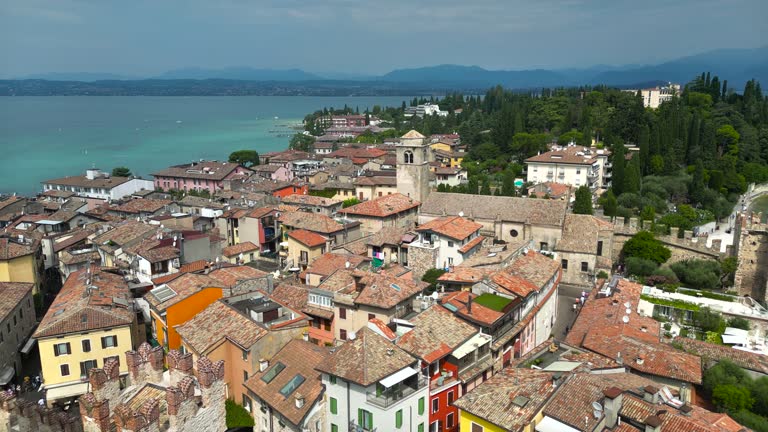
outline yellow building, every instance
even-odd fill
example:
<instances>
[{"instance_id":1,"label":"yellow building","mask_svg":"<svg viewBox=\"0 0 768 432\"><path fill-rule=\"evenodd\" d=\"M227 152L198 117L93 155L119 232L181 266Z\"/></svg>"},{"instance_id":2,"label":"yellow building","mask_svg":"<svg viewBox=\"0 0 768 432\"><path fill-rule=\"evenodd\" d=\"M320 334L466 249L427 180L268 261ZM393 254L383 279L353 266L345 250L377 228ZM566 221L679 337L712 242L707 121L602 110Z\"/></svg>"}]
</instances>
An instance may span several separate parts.
<instances>
[{"instance_id":1,"label":"yellow building","mask_svg":"<svg viewBox=\"0 0 768 432\"><path fill-rule=\"evenodd\" d=\"M39 283L41 274L43 270L42 265L42 254L39 241L35 239L26 238L20 236L12 238L5 237L0 239L0 282L20 282L33 284L33 294L37 294L40 289Z\"/></svg>"},{"instance_id":2,"label":"yellow building","mask_svg":"<svg viewBox=\"0 0 768 432\"><path fill-rule=\"evenodd\" d=\"M439 150L447 152L451 152L452 150L451 145L447 143L441 142L438 142L430 144L430 148L434 151Z\"/></svg>"},{"instance_id":3,"label":"yellow building","mask_svg":"<svg viewBox=\"0 0 768 432\"><path fill-rule=\"evenodd\" d=\"M106 360L115 357L119 360L121 376L128 373L125 352L135 349L140 340L136 313L133 308L131 293L123 276L96 267L92 267L72 272L33 335L38 340L44 387L48 403L81 395L88 391L88 369L95 367L103 367Z\"/></svg>"},{"instance_id":4,"label":"yellow building","mask_svg":"<svg viewBox=\"0 0 768 432\"><path fill-rule=\"evenodd\" d=\"M293 266L301 268L303 270L317 258L325 254L326 238L316 233L302 229L287 232L287 259L292 262Z\"/></svg>"}]
</instances>

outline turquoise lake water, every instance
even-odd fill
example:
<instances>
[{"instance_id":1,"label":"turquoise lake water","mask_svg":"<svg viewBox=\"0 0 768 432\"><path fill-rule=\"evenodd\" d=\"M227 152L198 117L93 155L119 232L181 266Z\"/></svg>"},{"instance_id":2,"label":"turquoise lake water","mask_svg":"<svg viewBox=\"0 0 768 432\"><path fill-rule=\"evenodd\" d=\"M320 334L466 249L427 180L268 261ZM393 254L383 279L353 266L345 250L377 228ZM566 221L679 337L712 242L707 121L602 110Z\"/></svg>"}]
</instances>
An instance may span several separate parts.
<instances>
[{"instance_id":1,"label":"turquoise lake water","mask_svg":"<svg viewBox=\"0 0 768 432\"><path fill-rule=\"evenodd\" d=\"M409 97L170 97L84 97L0 97L0 193L33 194L40 191L42 180L84 173L87 168L94 166L106 171L118 166L128 166L135 174L150 178L148 174L171 165L204 159L224 160L234 150L251 149L261 152L280 150L287 147L291 125L299 124L305 115L323 107L358 107L362 111L375 105L398 106Z\"/></svg>"}]
</instances>

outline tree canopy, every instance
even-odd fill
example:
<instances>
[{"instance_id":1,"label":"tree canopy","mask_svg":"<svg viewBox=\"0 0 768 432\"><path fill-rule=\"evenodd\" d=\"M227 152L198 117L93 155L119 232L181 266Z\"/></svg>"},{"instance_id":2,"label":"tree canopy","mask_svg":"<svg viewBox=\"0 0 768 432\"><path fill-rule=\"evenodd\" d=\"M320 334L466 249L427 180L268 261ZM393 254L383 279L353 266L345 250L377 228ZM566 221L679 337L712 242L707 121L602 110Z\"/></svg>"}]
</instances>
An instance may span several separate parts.
<instances>
[{"instance_id":1,"label":"tree canopy","mask_svg":"<svg viewBox=\"0 0 768 432\"><path fill-rule=\"evenodd\" d=\"M130 169L126 167L117 167L113 168L112 173L111 172L112 177L130 177L132 174Z\"/></svg>"},{"instance_id":2,"label":"tree canopy","mask_svg":"<svg viewBox=\"0 0 768 432\"><path fill-rule=\"evenodd\" d=\"M667 261L671 256L671 252L668 248L664 246L662 242L656 239L651 232L645 231L640 231L624 244L622 251L622 256L625 260L631 257L640 258L652 261L657 264L661 264Z\"/></svg>"},{"instance_id":3,"label":"tree canopy","mask_svg":"<svg viewBox=\"0 0 768 432\"><path fill-rule=\"evenodd\" d=\"M229 156L228 162L237 163L246 167L250 167L252 166L259 165L260 161L258 152L254 150L237 150L239 151L232 152Z\"/></svg>"}]
</instances>

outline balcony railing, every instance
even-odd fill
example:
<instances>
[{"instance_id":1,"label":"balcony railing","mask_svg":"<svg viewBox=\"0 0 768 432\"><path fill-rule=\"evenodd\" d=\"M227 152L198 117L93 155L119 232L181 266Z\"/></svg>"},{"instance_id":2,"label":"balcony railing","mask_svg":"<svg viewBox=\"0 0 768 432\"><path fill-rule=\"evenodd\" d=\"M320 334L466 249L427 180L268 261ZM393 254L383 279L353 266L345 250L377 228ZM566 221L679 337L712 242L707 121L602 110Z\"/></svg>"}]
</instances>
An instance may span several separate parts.
<instances>
[{"instance_id":1,"label":"balcony railing","mask_svg":"<svg viewBox=\"0 0 768 432\"><path fill-rule=\"evenodd\" d=\"M350 421L349 424L349 431L352 432L376 432L377 430L375 427L371 429L369 429L363 426L357 425L355 421Z\"/></svg>"},{"instance_id":2,"label":"balcony railing","mask_svg":"<svg viewBox=\"0 0 768 432\"><path fill-rule=\"evenodd\" d=\"M612 163L606 163L604 166L609 169L612 168L613 164L612 166Z\"/></svg>"},{"instance_id":3,"label":"balcony railing","mask_svg":"<svg viewBox=\"0 0 768 432\"><path fill-rule=\"evenodd\" d=\"M385 409L402 400L410 396L428 384L428 378L422 375L419 375L415 387L401 383L395 387L386 390L382 392L367 392L367 401L372 404Z\"/></svg>"},{"instance_id":4,"label":"balcony railing","mask_svg":"<svg viewBox=\"0 0 768 432\"><path fill-rule=\"evenodd\" d=\"M597 179L599 176L599 172L595 171L588 171L587 174L587 178L590 179Z\"/></svg>"}]
</instances>

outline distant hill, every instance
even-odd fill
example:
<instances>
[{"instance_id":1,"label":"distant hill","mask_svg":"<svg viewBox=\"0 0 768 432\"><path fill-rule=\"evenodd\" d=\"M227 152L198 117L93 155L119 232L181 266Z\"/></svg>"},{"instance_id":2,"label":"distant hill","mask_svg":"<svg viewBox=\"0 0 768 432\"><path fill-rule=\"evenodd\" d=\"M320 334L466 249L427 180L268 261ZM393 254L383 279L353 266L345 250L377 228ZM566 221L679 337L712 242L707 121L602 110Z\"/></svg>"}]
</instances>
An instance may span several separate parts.
<instances>
[{"instance_id":1,"label":"distant hill","mask_svg":"<svg viewBox=\"0 0 768 432\"><path fill-rule=\"evenodd\" d=\"M312 81L322 79L318 76L299 69L287 69L283 70L275 69L258 69L247 67L231 67L222 69L186 68L170 71L154 78L157 79L194 79L198 80L211 79L241 80L254 81Z\"/></svg>"},{"instance_id":2,"label":"distant hill","mask_svg":"<svg viewBox=\"0 0 768 432\"><path fill-rule=\"evenodd\" d=\"M72 72L74 73L56 73L34 74L16 78L20 80L38 80L61 81L70 81L91 82L103 80L130 80L136 78L127 76L109 73Z\"/></svg>"},{"instance_id":3,"label":"distant hill","mask_svg":"<svg viewBox=\"0 0 768 432\"><path fill-rule=\"evenodd\" d=\"M498 71L487 70L477 66L444 65L427 67L395 70L382 76L380 80L386 82L394 82L429 83L433 85L442 84L447 86L454 85L475 87L480 86L491 86L500 84L506 87L517 88L522 88L546 86L553 86L570 84L568 76L554 71L546 70Z\"/></svg>"}]
</instances>

